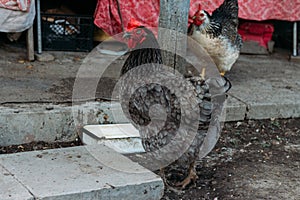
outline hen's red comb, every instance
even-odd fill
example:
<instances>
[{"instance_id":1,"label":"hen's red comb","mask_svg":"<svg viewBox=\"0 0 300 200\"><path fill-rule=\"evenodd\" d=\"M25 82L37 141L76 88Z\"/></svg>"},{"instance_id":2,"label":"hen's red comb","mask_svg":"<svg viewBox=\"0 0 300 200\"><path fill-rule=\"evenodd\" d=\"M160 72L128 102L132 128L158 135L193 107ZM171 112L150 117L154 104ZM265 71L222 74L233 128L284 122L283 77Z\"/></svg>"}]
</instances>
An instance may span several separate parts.
<instances>
[{"instance_id":1,"label":"hen's red comb","mask_svg":"<svg viewBox=\"0 0 300 200\"><path fill-rule=\"evenodd\" d=\"M201 11L202 9L200 2L199 5L198 10Z\"/></svg>"},{"instance_id":2,"label":"hen's red comb","mask_svg":"<svg viewBox=\"0 0 300 200\"><path fill-rule=\"evenodd\" d=\"M142 25L140 22L133 18L131 18L127 26L127 31L129 31Z\"/></svg>"}]
</instances>

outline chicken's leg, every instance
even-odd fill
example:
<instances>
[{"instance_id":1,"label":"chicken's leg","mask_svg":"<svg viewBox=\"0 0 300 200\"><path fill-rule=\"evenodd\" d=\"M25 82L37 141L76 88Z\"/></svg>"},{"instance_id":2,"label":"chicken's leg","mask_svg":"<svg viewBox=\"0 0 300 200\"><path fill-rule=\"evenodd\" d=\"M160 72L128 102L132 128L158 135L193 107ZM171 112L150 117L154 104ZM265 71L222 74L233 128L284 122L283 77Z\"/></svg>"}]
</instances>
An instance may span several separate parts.
<instances>
[{"instance_id":1,"label":"chicken's leg","mask_svg":"<svg viewBox=\"0 0 300 200\"><path fill-rule=\"evenodd\" d=\"M160 168L159 174L161 178L162 178L164 183L166 184L164 185L168 185L168 183L165 175L164 168Z\"/></svg>"},{"instance_id":2,"label":"chicken's leg","mask_svg":"<svg viewBox=\"0 0 300 200\"><path fill-rule=\"evenodd\" d=\"M159 174L163 180L164 183L167 189L174 192L178 194L180 194L183 192L179 190L175 188L174 188L170 185L169 184L165 175L165 173L164 168L161 168Z\"/></svg>"},{"instance_id":3,"label":"chicken's leg","mask_svg":"<svg viewBox=\"0 0 300 200\"><path fill-rule=\"evenodd\" d=\"M220 72L220 74L223 78L224 77L226 72L225 71L221 71L223 72Z\"/></svg>"},{"instance_id":4,"label":"chicken's leg","mask_svg":"<svg viewBox=\"0 0 300 200\"><path fill-rule=\"evenodd\" d=\"M189 169L189 173L187 177L182 181L181 182L176 184L177 187L181 187L183 190L191 181L195 182L198 177L196 173L195 166L195 162L194 162L190 165Z\"/></svg>"},{"instance_id":5,"label":"chicken's leg","mask_svg":"<svg viewBox=\"0 0 300 200\"><path fill-rule=\"evenodd\" d=\"M202 68L202 70L200 76L203 80L205 80L206 68Z\"/></svg>"}]
</instances>

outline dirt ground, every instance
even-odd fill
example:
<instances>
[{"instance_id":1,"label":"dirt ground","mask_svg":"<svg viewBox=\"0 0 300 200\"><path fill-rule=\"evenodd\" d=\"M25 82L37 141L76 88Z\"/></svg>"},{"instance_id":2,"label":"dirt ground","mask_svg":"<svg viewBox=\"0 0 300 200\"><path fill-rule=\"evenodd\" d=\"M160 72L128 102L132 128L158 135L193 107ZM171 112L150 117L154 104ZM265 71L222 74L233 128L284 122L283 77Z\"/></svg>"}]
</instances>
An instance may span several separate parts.
<instances>
[{"instance_id":1,"label":"dirt ground","mask_svg":"<svg viewBox=\"0 0 300 200\"><path fill-rule=\"evenodd\" d=\"M262 120L226 123L221 136L215 148L206 158L199 162L197 170L198 179L195 184L190 185L187 189L179 193L174 192L167 189L164 196L163 200L192 200L196 199L227 200L281 200L285 199L294 200L300 199L300 119L275 119L273 120Z\"/></svg>"},{"instance_id":2,"label":"dirt ground","mask_svg":"<svg viewBox=\"0 0 300 200\"><path fill-rule=\"evenodd\" d=\"M234 122L226 123L224 127L220 138L214 150L206 157L198 163L197 171L198 179L195 184L190 184L186 189L179 192L175 192L166 188L163 200L249 200L281 200L285 199L294 200L300 199L300 119L272 119L270 120L251 120L240 122ZM0 147L0 154L26 151L47 149L81 145L81 141L77 140L69 143L60 143L50 144L42 142L36 142L28 144L5 147ZM172 180L171 181L178 182L178 180Z\"/></svg>"}]
</instances>

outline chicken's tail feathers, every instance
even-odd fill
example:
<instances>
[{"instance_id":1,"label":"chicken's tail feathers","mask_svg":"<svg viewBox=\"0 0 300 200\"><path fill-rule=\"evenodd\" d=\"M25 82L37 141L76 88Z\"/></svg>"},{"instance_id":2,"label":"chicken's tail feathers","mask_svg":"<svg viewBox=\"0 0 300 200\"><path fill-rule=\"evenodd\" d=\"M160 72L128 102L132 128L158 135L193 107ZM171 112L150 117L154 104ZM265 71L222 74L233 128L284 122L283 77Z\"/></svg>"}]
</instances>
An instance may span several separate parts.
<instances>
[{"instance_id":1,"label":"chicken's tail feathers","mask_svg":"<svg viewBox=\"0 0 300 200\"><path fill-rule=\"evenodd\" d=\"M213 11L212 16L214 18L217 20L219 20L222 22L228 22L228 20L236 20L238 19L238 15L239 9L238 0L224 0L224 1L217 9ZM238 23L237 21L236 23Z\"/></svg>"}]
</instances>

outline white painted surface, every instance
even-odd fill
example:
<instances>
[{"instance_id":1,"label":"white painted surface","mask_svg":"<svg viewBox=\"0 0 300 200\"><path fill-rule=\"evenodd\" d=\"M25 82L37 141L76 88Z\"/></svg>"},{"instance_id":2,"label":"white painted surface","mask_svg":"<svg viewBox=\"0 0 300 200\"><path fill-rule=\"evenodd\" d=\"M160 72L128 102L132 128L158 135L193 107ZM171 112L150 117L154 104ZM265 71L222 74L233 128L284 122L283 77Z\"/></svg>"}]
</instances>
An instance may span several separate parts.
<instances>
[{"instance_id":1,"label":"white painted surface","mask_svg":"<svg viewBox=\"0 0 300 200\"><path fill-rule=\"evenodd\" d=\"M140 153L145 151L142 145L141 139L138 131L132 124L129 123L125 124L119 124L97 125L90 125L84 126L83 131L83 143L88 145L97 144L103 144L113 149L118 152L123 154L134 153Z\"/></svg>"},{"instance_id":2,"label":"white painted surface","mask_svg":"<svg viewBox=\"0 0 300 200\"><path fill-rule=\"evenodd\" d=\"M84 130L94 134L96 136L100 138L109 139L132 138L130 137L140 137L138 130L130 123L125 123L127 124L115 124L95 125L88 125L84 126Z\"/></svg>"}]
</instances>

